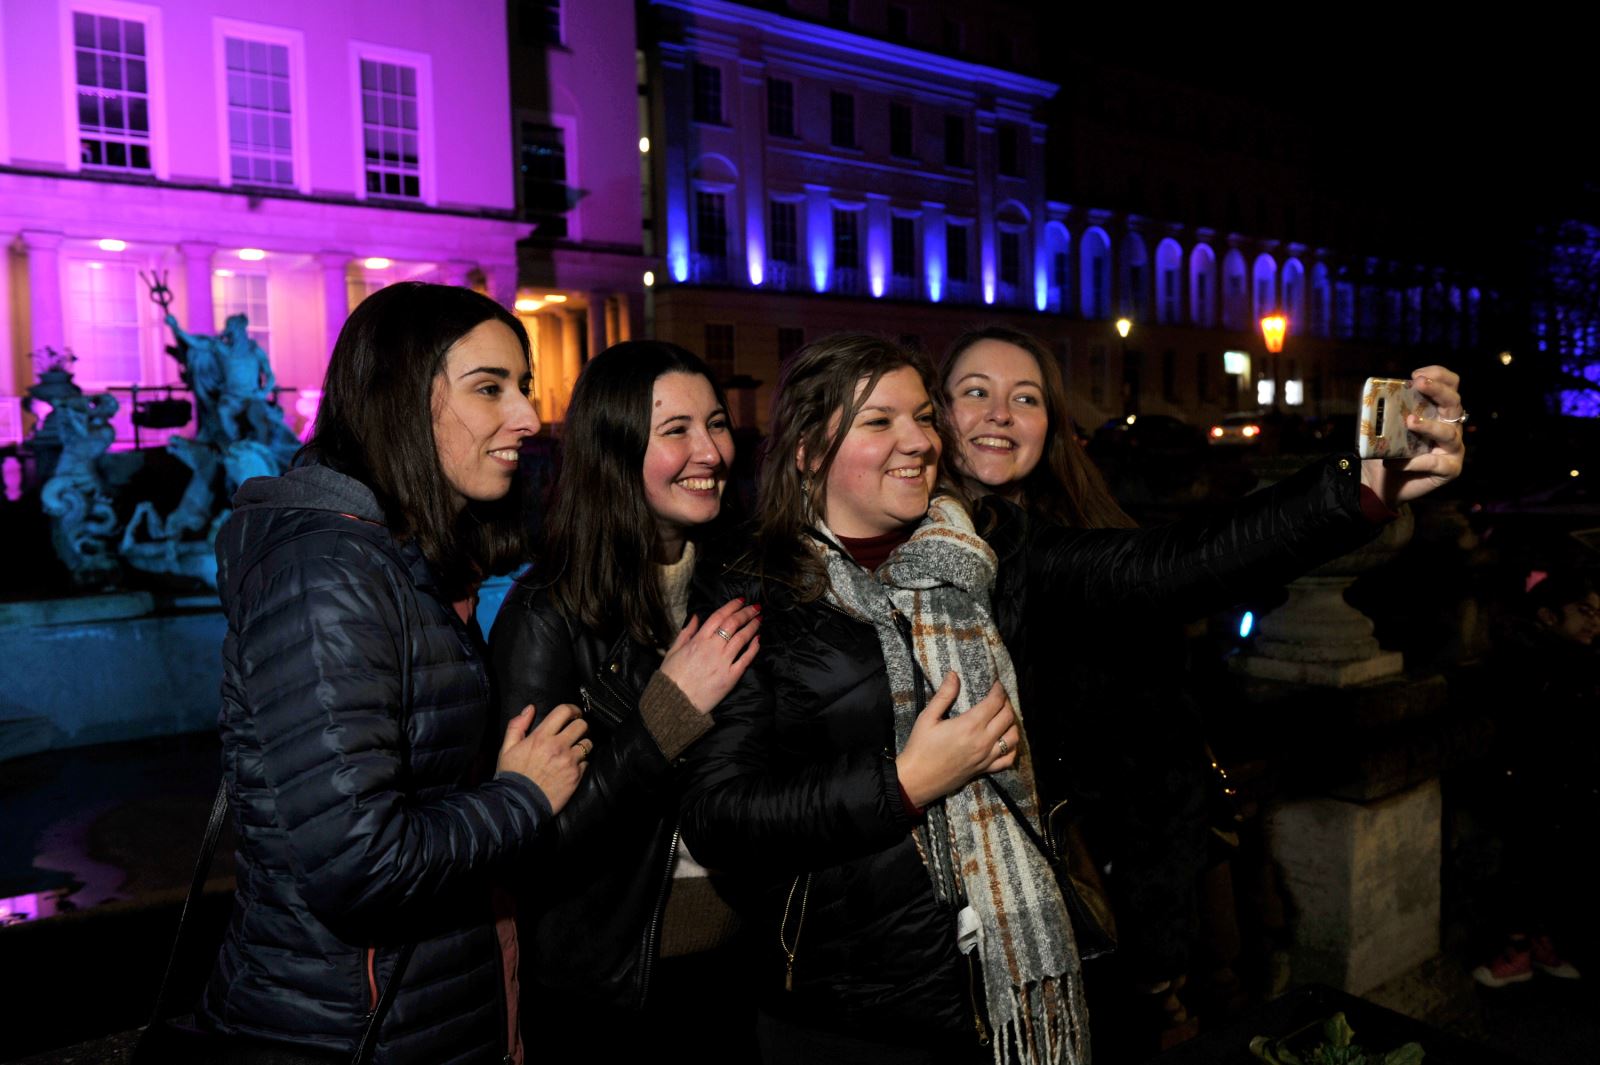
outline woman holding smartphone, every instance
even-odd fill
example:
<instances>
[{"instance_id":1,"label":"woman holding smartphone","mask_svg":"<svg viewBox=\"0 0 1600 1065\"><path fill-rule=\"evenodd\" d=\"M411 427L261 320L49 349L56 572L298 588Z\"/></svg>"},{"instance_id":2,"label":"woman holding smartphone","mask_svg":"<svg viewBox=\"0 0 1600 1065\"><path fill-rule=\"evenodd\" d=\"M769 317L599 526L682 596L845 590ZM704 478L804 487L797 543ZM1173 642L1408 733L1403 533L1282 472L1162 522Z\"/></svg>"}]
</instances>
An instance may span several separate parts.
<instances>
[{"instance_id":1,"label":"woman holding smartphone","mask_svg":"<svg viewBox=\"0 0 1600 1065\"><path fill-rule=\"evenodd\" d=\"M809 344L787 363L775 397L755 543L747 560L711 600L733 591L762 602L766 647L717 711L713 731L688 753L684 837L702 860L726 876L725 888L764 951L756 975L762 1053L766 1061L1083 1061L1087 1055L1087 1025L1070 925L1053 876L1013 814L1038 819L1032 760L1022 736L1014 665L988 610L991 590L1014 580L1026 558L1027 592L1066 610L1140 610L1207 602L1236 588L1244 575L1280 581L1369 537L1355 469L1328 462L1234 507L1222 518L1148 531L1024 528L1017 507L993 501L974 522L943 460L957 449L940 401L940 383L925 357L878 336L840 335Z\"/></svg>"}]
</instances>

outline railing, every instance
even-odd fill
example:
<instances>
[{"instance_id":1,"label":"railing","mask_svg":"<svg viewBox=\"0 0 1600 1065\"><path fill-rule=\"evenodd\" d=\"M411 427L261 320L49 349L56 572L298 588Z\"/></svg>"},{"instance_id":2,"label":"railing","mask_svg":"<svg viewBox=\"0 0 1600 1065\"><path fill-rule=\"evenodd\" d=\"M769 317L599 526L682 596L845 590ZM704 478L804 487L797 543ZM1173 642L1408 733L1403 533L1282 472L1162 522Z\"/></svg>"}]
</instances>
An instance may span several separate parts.
<instances>
[{"instance_id":1,"label":"railing","mask_svg":"<svg viewBox=\"0 0 1600 1065\"><path fill-rule=\"evenodd\" d=\"M727 256L701 253L695 253L691 259L691 280L696 283L709 284L726 284L730 276L730 264Z\"/></svg>"},{"instance_id":2,"label":"railing","mask_svg":"<svg viewBox=\"0 0 1600 1065\"><path fill-rule=\"evenodd\" d=\"M779 261L769 261L767 265L767 274L764 287L779 291L802 291L809 287L806 273L799 264Z\"/></svg>"}]
</instances>

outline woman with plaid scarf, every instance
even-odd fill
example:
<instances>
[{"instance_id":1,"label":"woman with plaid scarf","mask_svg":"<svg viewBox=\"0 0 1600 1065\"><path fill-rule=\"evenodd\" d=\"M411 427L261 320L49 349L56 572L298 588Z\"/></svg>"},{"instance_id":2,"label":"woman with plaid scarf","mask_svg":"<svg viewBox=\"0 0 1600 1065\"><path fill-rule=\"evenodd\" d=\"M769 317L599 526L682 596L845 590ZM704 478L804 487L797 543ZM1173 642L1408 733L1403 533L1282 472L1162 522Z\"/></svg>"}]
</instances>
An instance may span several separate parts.
<instances>
[{"instance_id":1,"label":"woman with plaid scarf","mask_svg":"<svg viewBox=\"0 0 1600 1065\"><path fill-rule=\"evenodd\" d=\"M684 837L738 909L766 964L757 978L763 1056L767 1062L1082 1062L1088 1058L1087 1024L1071 927L1052 872L1011 810L1036 821L1037 803L1011 659L989 612L990 595L1009 578L995 559L1026 556L1030 594L1052 594L1070 609L1225 601L1251 581L1281 581L1370 537L1353 463L1313 466L1215 517L1154 530L1029 529L1025 543L1015 507L986 500L975 523L942 463L956 451L927 358L878 336L842 335L815 342L792 357L779 383L761 480L761 510L752 552L717 593L763 603L763 652L716 711L714 728L688 754L684 798Z\"/></svg>"}]
</instances>

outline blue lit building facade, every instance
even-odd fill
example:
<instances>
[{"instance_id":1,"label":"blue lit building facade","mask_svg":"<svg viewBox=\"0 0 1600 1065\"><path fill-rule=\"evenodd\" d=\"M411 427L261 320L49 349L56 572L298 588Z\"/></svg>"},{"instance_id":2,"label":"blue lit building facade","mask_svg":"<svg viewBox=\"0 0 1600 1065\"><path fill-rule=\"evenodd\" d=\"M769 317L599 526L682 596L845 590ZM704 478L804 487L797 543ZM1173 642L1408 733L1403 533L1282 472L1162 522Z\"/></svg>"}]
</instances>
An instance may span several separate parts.
<instances>
[{"instance_id":1,"label":"blue lit building facade","mask_svg":"<svg viewBox=\"0 0 1600 1065\"><path fill-rule=\"evenodd\" d=\"M652 148L646 248L660 266L648 303L654 334L705 353L722 374L760 380L746 416L762 417L780 359L804 342L840 329L869 329L913 339L935 354L966 327L995 320L1030 330L1052 345L1065 372L1075 417L1088 426L1130 412L1173 414L1195 424L1266 400L1283 376L1283 402L1308 414L1353 411L1361 378L1484 347L1493 296L1485 283L1458 271L1416 263L1362 239L1382 226L1359 212L1336 228L1317 215L1340 191L1319 186L1308 161L1223 143L1192 153L1195 129L1211 129L1224 141L1238 102L1169 85L1137 86L1137 74L1080 67L1070 52L1037 57L1038 31L1024 12L990 11L981 23L963 4L796 1L766 7L718 0L653 0L640 31ZM1267 362L1256 323L1280 309L1290 320L1290 341L1279 364ZM1161 123L1141 123L1126 102L1142 95L1187 100ZM1120 316L1134 323L1125 341L1112 328Z\"/></svg>"}]
</instances>

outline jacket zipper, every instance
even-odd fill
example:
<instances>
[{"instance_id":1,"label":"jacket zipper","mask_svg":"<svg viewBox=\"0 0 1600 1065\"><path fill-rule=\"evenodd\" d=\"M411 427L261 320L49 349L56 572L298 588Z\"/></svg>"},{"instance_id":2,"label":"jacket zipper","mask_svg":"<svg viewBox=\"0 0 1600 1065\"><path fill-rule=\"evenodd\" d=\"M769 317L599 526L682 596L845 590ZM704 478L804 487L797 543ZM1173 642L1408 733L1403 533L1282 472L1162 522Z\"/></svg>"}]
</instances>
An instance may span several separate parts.
<instances>
[{"instance_id":1,"label":"jacket zipper","mask_svg":"<svg viewBox=\"0 0 1600 1065\"><path fill-rule=\"evenodd\" d=\"M642 1005L647 996L667 899L669 894L681 838L681 827L675 825L670 841L652 920L646 931L640 986L640 1001Z\"/></svg>"},{"instance_id":2,"label":"jacket zipper","mask_svg":"<svg viewBox=\"0 0 1600 1065\"><path fill-rule=\"evenodd\" d=\"M780 947L785 956L786 964L784 987L786 992L793 992L793 973L808 900L812 874L806 873L796 877L790 888L780 923L779 934ZM795 893L800 887L802 879L805 882L795 923L795 933L792 945L785 937Z\"/></svg>"},{"instance_id":3,"label":"jacket zipper","mask_svg":"<svg viewBox=\"0 0 1600 1065\"><path fill-rule=\"evenodd\" d=\"M976 1035L980 1046L988 1047L991 1043L991 1035L978 1004L976 990L978 978L975 969L975 961L976 949L966 954L969 999Z\"/></svg>"}]
</instances>

